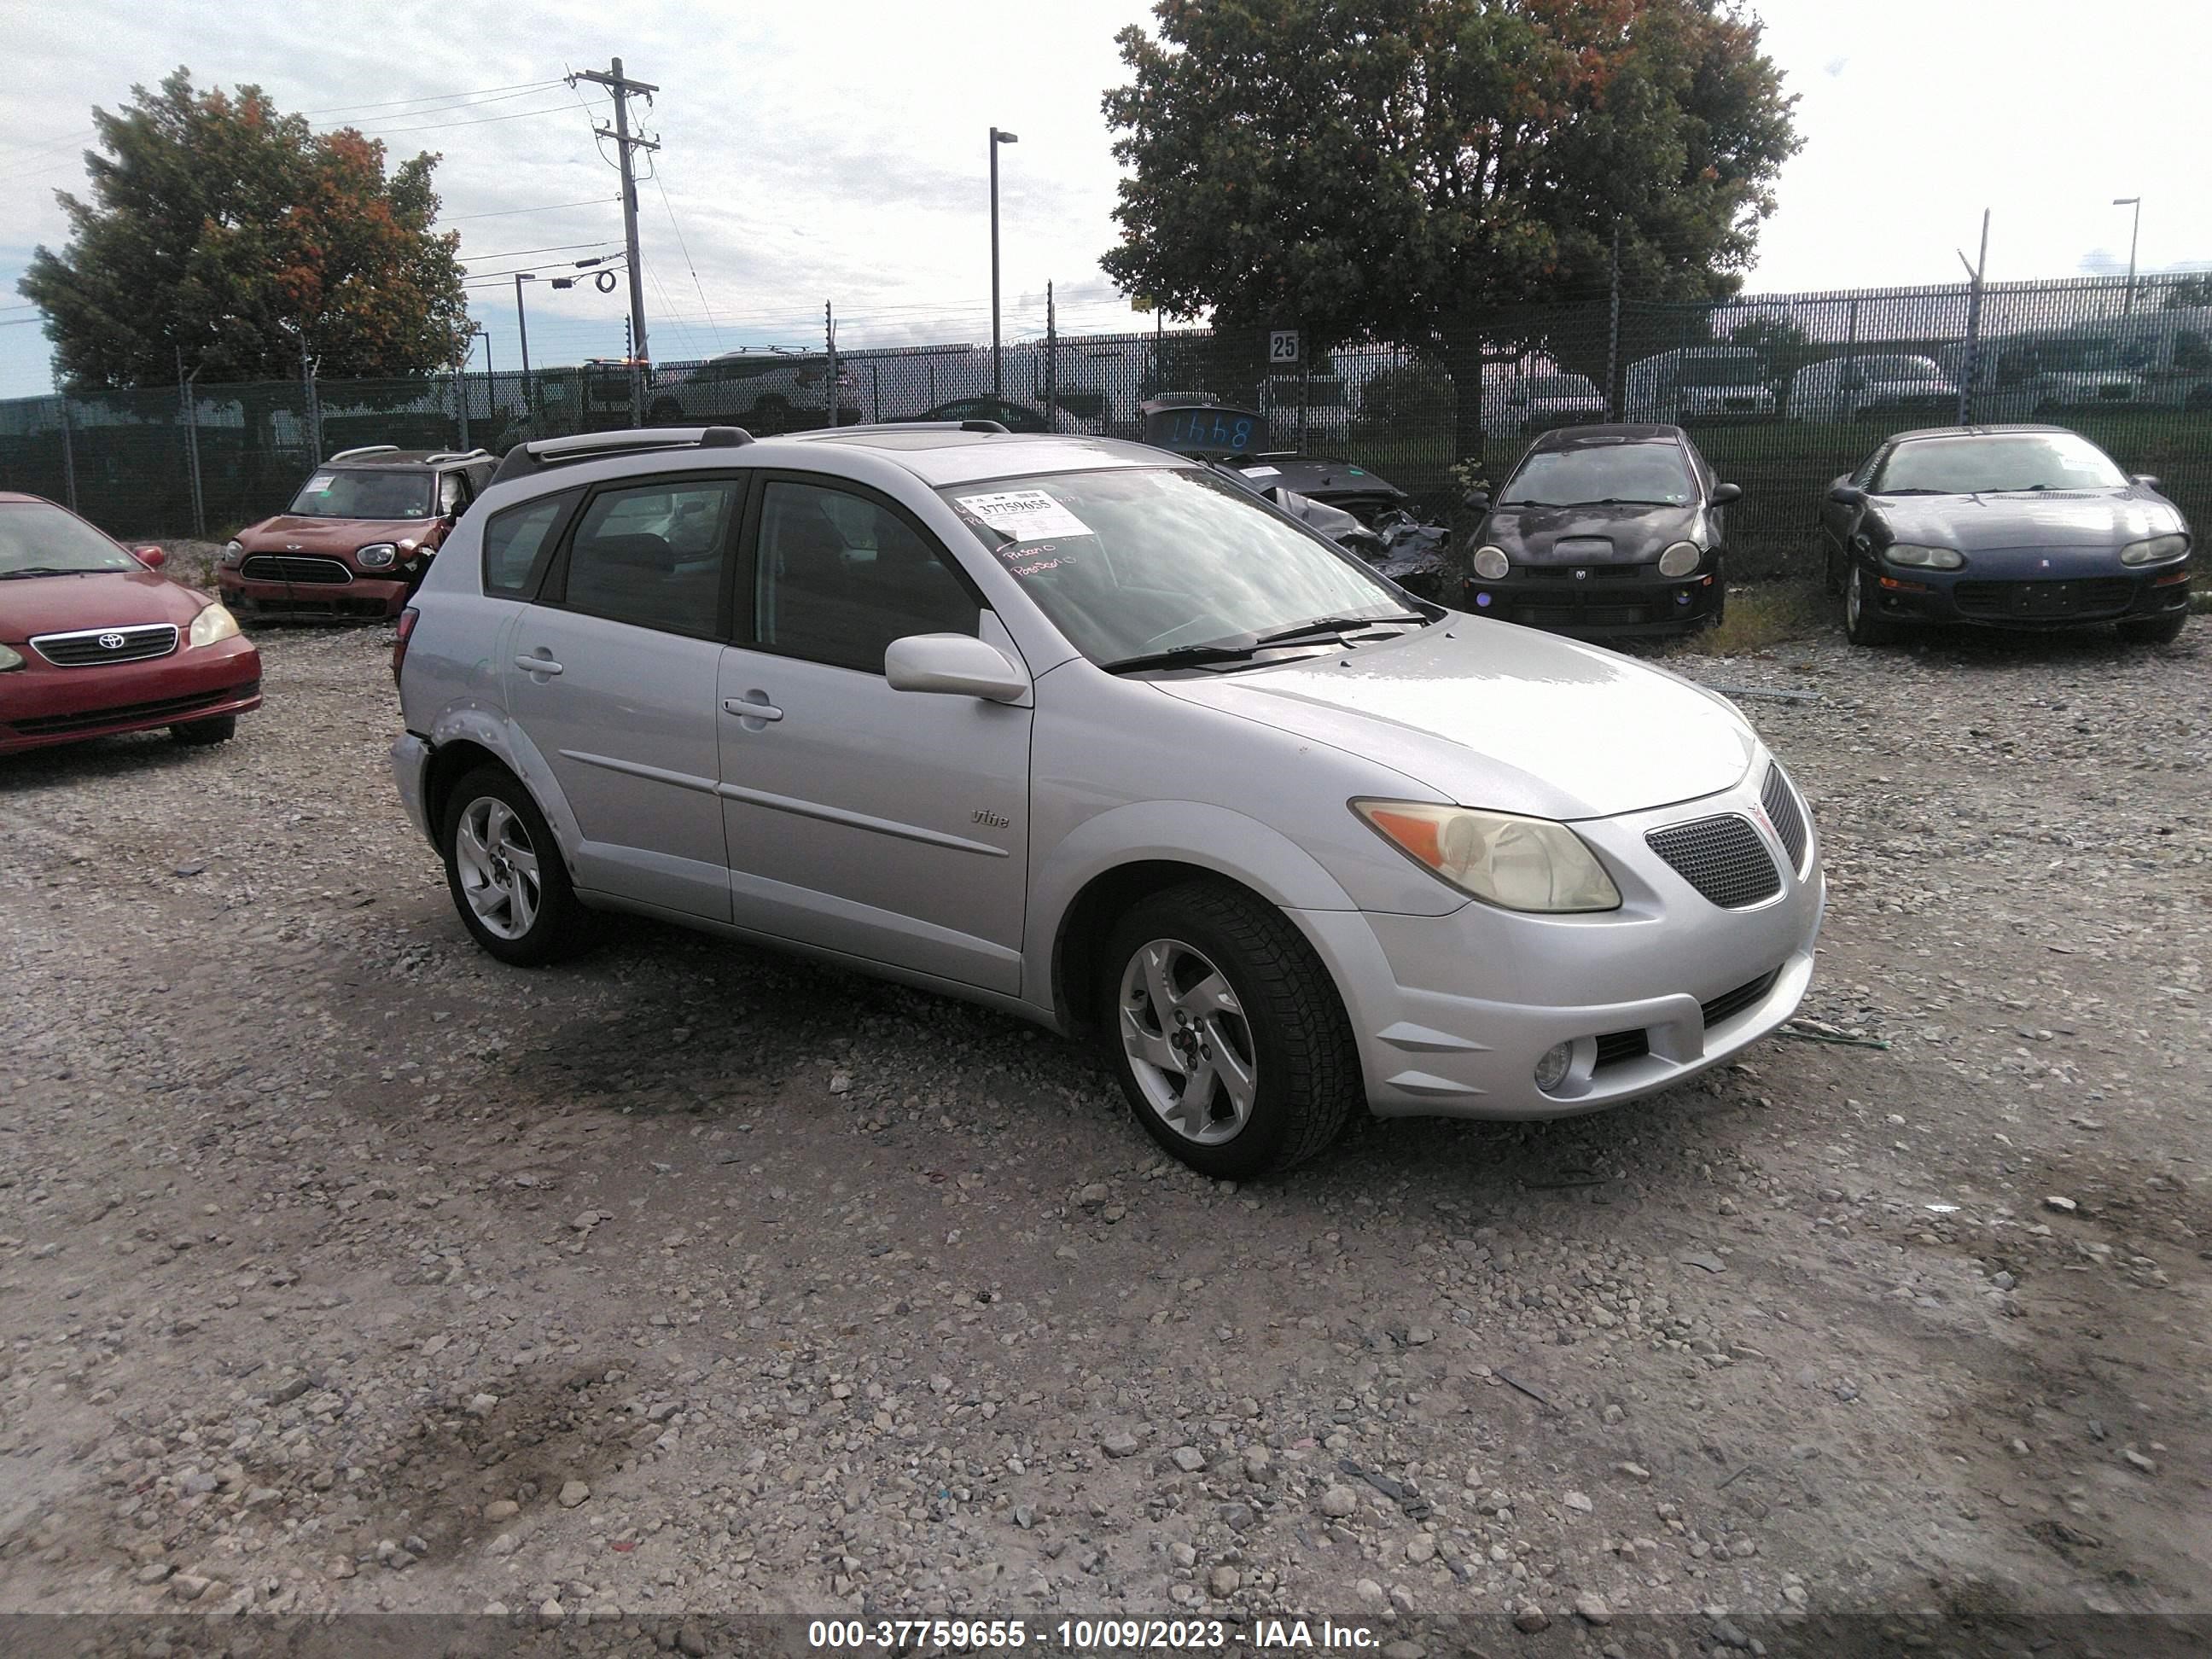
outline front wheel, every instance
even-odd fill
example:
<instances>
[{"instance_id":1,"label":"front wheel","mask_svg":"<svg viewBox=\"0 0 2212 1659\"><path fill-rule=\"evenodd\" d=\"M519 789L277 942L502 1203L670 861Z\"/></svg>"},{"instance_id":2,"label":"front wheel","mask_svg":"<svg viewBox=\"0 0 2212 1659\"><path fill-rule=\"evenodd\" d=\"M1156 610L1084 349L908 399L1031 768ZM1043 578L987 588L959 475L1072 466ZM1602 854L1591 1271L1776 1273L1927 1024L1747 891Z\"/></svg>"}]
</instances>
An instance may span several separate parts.
<instances>
[{"instance_id":1,"label":"front wheel","mask_svg":"<svg viewBox=\"0 0 2212 1659\"><path fill-rule=\"evenodd\" d=\"M1854 559L1847 563L1844 581L1844 617L1846 636L1854 646L1875 647L1894 642L1898 631L1896 625L1879 615L1875 604L1869 595L1863 567Z\"/></svg>"},{"instance_id":2,"label":"front wheel","mask_svg":"<svg viewBox=\"0 0 2212 1659\"><path fill-rule=\"evenodd\" d=\"M462 921L481 947L495 957L513 965L537 966L572 954L585 943L587 914L577 899L550 828L527 791L504 769L485 767L467 773L452 791L441 838L450 890Z\"/></svg>"},{"instance_id":3,"label":"front wheel","mask_svg":"<svg viewBox=\"0 0 2212 1659\"><path fill-rule=\"evenodd\" d=\"M1322 1151L1336 1137L1362 1093L1361 1073L1352 1031L1326 970L1298 931L1279 910L1224 883L1193 883L1147 897L1119 921L1109 940L1102 1022L1122 1089L1139 1123L1159 1145L1191 1168L1215 1178L1240 1178L1290 1167Z\"/></svg>"},{"instance_id":4,"label":"front wheel","mask_svg":"<svg viewBox=\"0 0 2212 1659\"><path fill-rule=\"evenodd\" d=\"M2187 613L2185 610L2178 610L2156 617L2124 621L2118 624L2118 633L2124 641L2132 644L2154 645L2171 643L2179 639L2185 626Z\"/></svg>"}]
</instances>

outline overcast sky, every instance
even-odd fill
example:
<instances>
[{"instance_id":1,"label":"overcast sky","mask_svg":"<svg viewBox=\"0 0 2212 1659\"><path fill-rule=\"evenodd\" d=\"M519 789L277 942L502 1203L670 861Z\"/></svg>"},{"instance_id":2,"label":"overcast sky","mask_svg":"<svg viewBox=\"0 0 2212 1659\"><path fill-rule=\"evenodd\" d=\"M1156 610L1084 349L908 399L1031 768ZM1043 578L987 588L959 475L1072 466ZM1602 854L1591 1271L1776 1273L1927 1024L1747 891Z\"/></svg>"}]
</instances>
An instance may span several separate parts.
<instances>
[{"instance_id":1,"label":"overcast sky","mask_svg":"<svg viewBox=\"0 0 2212 1659\"><path fill-rule=\"evenodd\" d=\"M1001 155L1002 266L1009 337L1042 332L1045 282L1056 283L1063 330L1140 325L1099 273L1116 175L1098 97L1121 76L1111 36L1150 9L1126 0L849 0L810 6L542 3L526 9L477 0L375 6L240 0L221 9L142 0L9 5L13 72L0 88L0 397L47 389L47 345L13 287L33 247L66 236L53 191L79 187L91 105L113 107L182 63L200 85L258 82L283 106L383 137L397 155L441 150L437 184L471 270L486 275L619 251L615 175L594 149L589 112L559 77L622 55L629 75L661 88L643 124L665 146L641 198L650 346L663 362L750 345L819 343L822 302L836 301L844 344L989 337L987 129L994 122L1020 135ZM2141 269L2212 265L2212 190L2204 184L2201 98L2212 47L2212 6L2197 0L1760 0L1771 51L1796 94L1806 149L1783 173L1750 291L1953 282L1990 206L1993 281L2125 269L2130 214L2112 197L2142 196ZM623 295L552 291L541 278L526 294L532 358L545 362L622 351ZM512 280L474 289L495 368L518 362Z\"/></svg>"}]
</instances>

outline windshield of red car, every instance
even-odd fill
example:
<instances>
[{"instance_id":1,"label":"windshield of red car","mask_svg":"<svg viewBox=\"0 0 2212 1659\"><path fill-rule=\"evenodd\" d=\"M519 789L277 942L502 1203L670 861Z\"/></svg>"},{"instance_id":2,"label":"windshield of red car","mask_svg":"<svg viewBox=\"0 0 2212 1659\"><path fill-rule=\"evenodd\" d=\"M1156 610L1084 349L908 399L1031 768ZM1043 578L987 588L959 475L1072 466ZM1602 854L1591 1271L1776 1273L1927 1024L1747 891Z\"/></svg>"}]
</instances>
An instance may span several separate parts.
<instances>
[{"instance_id":1,"label":"windshield of red car","mask_svg":"<svg viewBox=\"0 0 2212 1659\"><path fill-rule=\"evenodd\" d=\"M311 477L287 510L295 516L383 520L427 519L434 516L431 502L432 474L427 470L394 470L345 468L320 470Z\"/></svg>"},{"instance_id":2,"label":"windshield of red car","mask_svg":"<svg viewBox=\"0 0 2212 1659\"><path fill-rule=\"evenodd\" d=\"M1685 506L1695 498L1695 486L1681 448L1672 442L1643 442L1536 451L1528 455L1504 487L1499 501L1502 506L1571 506L1618 501Z\"/></svg>"},{"instance_id":3,"label":"windshield of red car","mask_svg":"<svg viewBox=\"0 0 2212 1659\"><path fill-rule=\"evenodd\" d=\"M127 552L76 516L46 502L0 503L0 580L20 576L135 570L143 568Z\"/></svg>"},{"instance_id":4,"label":"windshield of red car","mask_svg":"<svg viewBox=\"0 0 2212 1659\"><path fill-rule=\"evenodd\" d=\"M2124 488L2127 480L2118 466L2095 445L2069 431L1923 439L1895 447L1872 486L1874 494L1897 493L1972 494L2051 489Z\"/></svg>"}]
</instances>

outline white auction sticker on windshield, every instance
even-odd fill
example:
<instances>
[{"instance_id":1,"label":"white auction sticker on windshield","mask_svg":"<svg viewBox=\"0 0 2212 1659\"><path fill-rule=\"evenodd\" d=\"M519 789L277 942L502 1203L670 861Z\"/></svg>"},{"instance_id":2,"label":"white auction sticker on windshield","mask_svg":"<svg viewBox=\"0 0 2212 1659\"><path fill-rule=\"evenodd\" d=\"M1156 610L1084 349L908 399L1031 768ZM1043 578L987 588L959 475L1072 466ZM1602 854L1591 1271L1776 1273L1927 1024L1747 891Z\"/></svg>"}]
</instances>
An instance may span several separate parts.
<instances>
[{"instance_id":1,"label":"white auction sticker on windshield","mask_svg":"<svg viewBox=\"0 0 2212 1659\"><path fill-rule=\"evenodd\" d=\"M1066 507L1042 489L1022 489L966 495L957 498L959 505L988 525L1020 542L1096 533Z\"/></svg>"},{"instance_id":2,"label":"white auction sticker on windshield","mask_svg":"<svg viewBox=\"0 0 2212 1659\"><path fill-rule=\"evenodd\" d=\"M333 475L323 473L312 476L306 487L307 490L314 493L327 493L333 482Z\"/></svg>"},{"instance_id":3,"label":"white auction sticker on windshield","mask_svg":"<svg viewBox=\"0 0 2212 1659\"><path fill-rule=\"evenodd\" d=\"M1279 469L1271 466L1256 466L1240 469L1242 475L1247 478L1255 479L1265 477L1273 477L1280 476Z\"/></svg>"}]
</instances>

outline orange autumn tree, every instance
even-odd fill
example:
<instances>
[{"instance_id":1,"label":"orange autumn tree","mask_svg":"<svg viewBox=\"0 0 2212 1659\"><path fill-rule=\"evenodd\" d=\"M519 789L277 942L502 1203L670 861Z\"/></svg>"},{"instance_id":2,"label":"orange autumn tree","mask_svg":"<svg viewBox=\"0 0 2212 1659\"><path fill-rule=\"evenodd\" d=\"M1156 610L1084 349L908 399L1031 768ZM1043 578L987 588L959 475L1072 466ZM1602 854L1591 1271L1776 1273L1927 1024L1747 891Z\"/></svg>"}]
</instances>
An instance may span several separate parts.
<instances>
[{"instance_id":1,"label":"orange autumn tree","mask_svg":"<svg viewBox=\"0 0 2212 1659\"><path fill-rule=\"evenodd\" d=\"M129 108L93 112L100 149L86 153L91 201L58 191L72 233L59 253L39 247L18 289L43 309L65 385L118 387L173 383L181 368L207 382L287 379L298 375L304 350L325 377L408 376L452 366L469 331L456 234L432 231L440 201L430 185L438 156L425 152L387 171L384 146L350 129L317 134L302 115L280 113L257 87L197 92L181 67L151 93L135 86Z\"/></svg>"},{"instance_id":2,"label":"orange autumn tree","mask_svg":"<svg viewBox=\"0 0 2212 1659\"><path fill-rule=\"evenodd\" d=\"M1301 325L1320 344L1371 337L1417 348L1450 369L1464 402L1480 374L1470 320L1605 293L1617 228L1624 291L1638 298L1691 301L1726 296L1741 281L1781 164L1799 148L1779 70L1760 50L1761 26L1729 0L1158 0L1155 33L1127 27L1117 40L1132 78L1103 100L1125 174L1115 213L1122 237L1101 264L1126 291L1147 294L1171 315L1211 314L1223 331Z\"/></svg>"}]
</instances>

